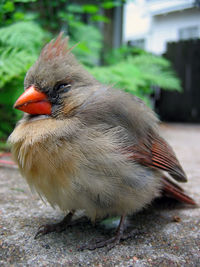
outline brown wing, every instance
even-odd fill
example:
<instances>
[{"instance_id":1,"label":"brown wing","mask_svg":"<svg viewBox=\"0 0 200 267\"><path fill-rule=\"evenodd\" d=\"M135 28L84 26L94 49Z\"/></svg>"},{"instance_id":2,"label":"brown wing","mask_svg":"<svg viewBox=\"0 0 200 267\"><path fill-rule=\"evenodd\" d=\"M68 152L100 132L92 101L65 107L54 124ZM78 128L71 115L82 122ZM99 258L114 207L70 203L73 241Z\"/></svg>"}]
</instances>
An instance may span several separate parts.
<instances>
[{"instance_id":1,"label":"brown wing","mask_svg":"<svg viewBox=\"0 0 200 267\"><path fill-rule=\"evenodd\" d=\"M176 184L169 180L167 177L163 176L163 185L164 183L163 190L163 195L173 198L184 203L186 203L192 205L196 205L196 202L190 197L185 193L184 194L184 190Z\"/></svg>"},{"instance_id":2,"label":"brown wing","mask_svg":"<svg viewBox=\"0 0 200 267\"><path fill-rule=\"evenodd\" d=\"M144 143L145 142L140 142L140 144L136 146L130 147L129 146L128 151L132 154L131 157L132 158L140 163L149 167L161 169L167 172L176 180L180 182L185 182L187 181L187 177L173 151L169 144L162 138L160 136L152 135L150 137L149 135L149 140Z\"/></svg>"},{"instance_id":3,"label":"brown wing","mask_svg":"<svg viewBox=\"0 0 200 267\"><path fill-rule=\"evenodd\" d=\"M154 135L150 135L148 141L147 139L145 143L140 141L140 145L129 147L128 150L131 154L130 158L131 158L144 165L149 167L163 170L167 172L176 180L180 182L186 182L187 180L186 174L184 172L170 145L162 138L159 136ZM195 201L184 193L183 189L163 175L163 194L170 197L174 198L182 202L193 205L196 205Z\"/></svg>"}]
</instances>

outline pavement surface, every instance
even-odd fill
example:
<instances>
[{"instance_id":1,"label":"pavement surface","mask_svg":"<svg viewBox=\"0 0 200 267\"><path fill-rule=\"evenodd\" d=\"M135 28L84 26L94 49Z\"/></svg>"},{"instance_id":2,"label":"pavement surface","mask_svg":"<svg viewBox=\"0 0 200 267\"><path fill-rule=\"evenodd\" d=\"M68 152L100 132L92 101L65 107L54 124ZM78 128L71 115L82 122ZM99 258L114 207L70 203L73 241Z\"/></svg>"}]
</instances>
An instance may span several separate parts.
<instances>
[{"instance_id":1,"label":"pavement surface","mask_svg":"<svg viewBox=\"0 0 200 267\"><path fill-rule=\"evenodd\" d=\"M34 236L38 228L41 224L57 222L63 218L63 214L58 210L53 210L50 206L43 203L38 196L31 193L24 179L22 178L17 169L11 166L9 167L0 167L0 266L196 266L200 266L200 209L182 205L172 202L157 202L147 208L141 212L130 217L127 222L130 229L139 229L142 233L122 242L114 248L109 251L105 248L97 249L93 251L78 251L78 247L94 238L111 235L112 231L107 231L99 226L95 227L89 223L83 223L69 228L65 231L61 233L52 233L34 240ZM189 182L183 185L184 188L200 205L200 125L167 124L163 124L161 128L163 135L173 147L178 157L188 176Z\"/></svg>"}]
</instances>

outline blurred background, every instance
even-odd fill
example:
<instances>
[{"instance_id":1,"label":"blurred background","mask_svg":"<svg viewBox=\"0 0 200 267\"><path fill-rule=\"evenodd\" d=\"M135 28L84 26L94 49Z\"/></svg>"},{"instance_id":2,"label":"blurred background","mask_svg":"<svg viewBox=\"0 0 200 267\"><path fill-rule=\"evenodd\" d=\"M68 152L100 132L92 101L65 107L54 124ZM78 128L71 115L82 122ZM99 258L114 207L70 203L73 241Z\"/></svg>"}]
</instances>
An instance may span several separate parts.
<instances>
[{"instance_id":1,"label":"blurred background","mask_svg":"<svg viewBox=\"0 0 200 267\"><path fill-rule=\"evenodd\" d=\"M103 83L108 84L136 95L143 99L146 103L154 109L162 120L181 122L200 122L200 10L200 0L126 0L51 0L0 0L0 150L7 149L6 139L12 130L17 120L22 116L22 112L12 109L13 103L22 92L25 73L37 58L42 47L49 41L57 36L60 31L64 31L66 35L70 36L70 46L79 43L72 51L77 57L94 76Z\"/></svg>"}]
</instances>

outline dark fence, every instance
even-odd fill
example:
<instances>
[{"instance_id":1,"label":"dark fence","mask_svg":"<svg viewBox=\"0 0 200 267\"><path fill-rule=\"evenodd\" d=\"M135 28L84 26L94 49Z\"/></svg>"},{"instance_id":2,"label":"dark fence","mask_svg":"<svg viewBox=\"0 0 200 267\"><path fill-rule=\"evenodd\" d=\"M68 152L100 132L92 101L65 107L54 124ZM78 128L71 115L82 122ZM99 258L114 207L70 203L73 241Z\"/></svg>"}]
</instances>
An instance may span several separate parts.
<instances>
[{"instance_id":1,"label":"dark fence","mask_svg":"<svg viewBox=\"0 0 200 267\"><path fill-rule=\"evenodd\" d=\"M200 122L200 39L194 40L182 41L174 43L168 43L167 47L167 51L164 56L170 60L174 68L182 82L183 89L183 93L164 91L161 90L161 94L159 99L156 104L156 109L162 120L171 121L194 122Z\"/></svg>"}]
</instances>

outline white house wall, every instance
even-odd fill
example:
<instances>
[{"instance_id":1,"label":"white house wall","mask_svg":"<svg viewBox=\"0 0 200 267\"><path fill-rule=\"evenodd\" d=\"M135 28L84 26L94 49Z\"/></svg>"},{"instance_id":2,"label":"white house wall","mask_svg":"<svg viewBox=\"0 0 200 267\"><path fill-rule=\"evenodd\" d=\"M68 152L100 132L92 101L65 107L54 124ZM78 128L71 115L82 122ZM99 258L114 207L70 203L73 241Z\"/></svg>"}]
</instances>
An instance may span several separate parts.
<instances>
[{"instance_id":1,"label":"white house wall","mask_svg":"<svg viewBox=\"0 0 200 267\"><path fill-rule=\"evenodd\" d=\"M194 26L198 26L199 30L199 37L200 35L200 11L197 9L188 9L190 10L185 10L178 12L170 13L165 15L161 15L153 17L152 20L151 29L146 37L146 48L147 50L157 54L161 54L165 52L166 48L167 42L174 41L178 41L179 39L179 31L181 28L185 28Z\"/></svg>"},{"instance_id":2,"label":"white house wall","mask_svg":"<svg viewBox=\"0 0 200 267\"><path fill-rule=\"evenodd\" d=\"M138 0L134 1L128 0L126 4L124 6L124 13L123 34L123 42L125 43L131 40L145 36L148 33L151 23L150 24L151 17L147 8L147 6L144 0Z\"/></svg>"},{"instance_id":3,"label":"white house wall","mask_svg":"<svg viewBox=\"0 0 200 267\"><path fill-rule=\"evenodd\" d=\"M194 8L185 9L181 11L173 12L160 15L152 16L152 14L148 8L148 6L144 0L136 0L134 1L128 1L124 8L123 38L123 42L125 43L139 39L145 39L145 48L146 50L157 54L161 54L165 52L167 44L167 42L179 40L179 29L184 28L195 26L199 26L199 38L200 36L200 9Z\"/></svg>"}]
</instances>

